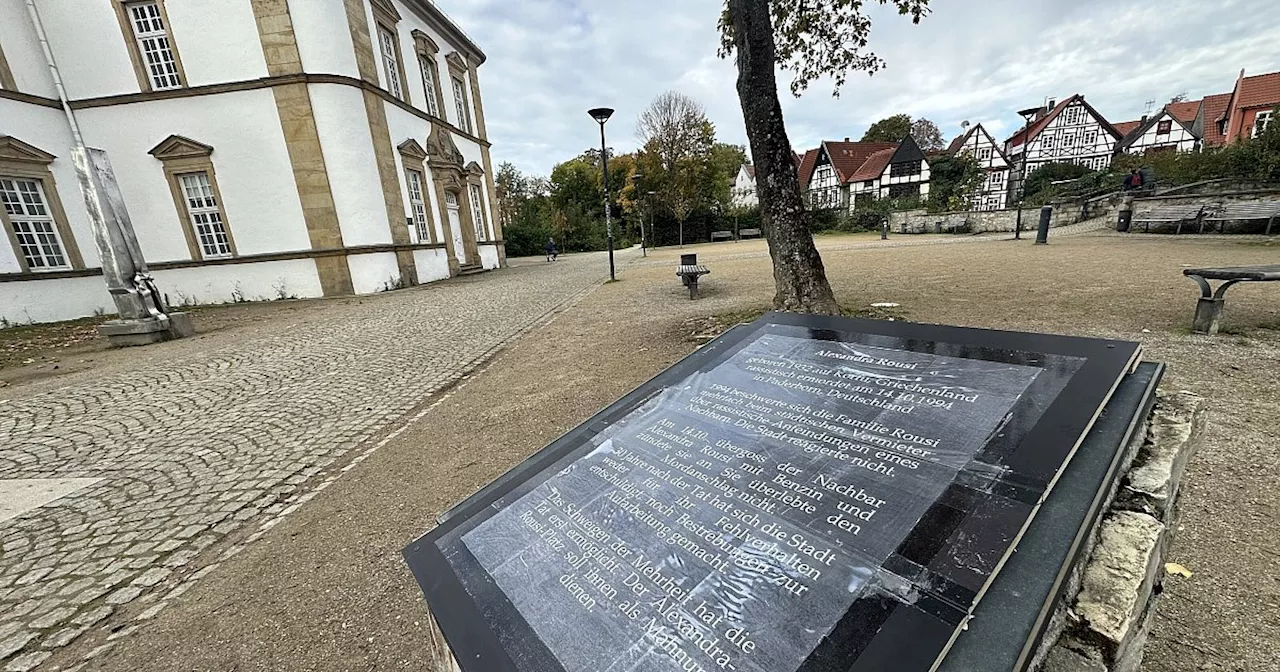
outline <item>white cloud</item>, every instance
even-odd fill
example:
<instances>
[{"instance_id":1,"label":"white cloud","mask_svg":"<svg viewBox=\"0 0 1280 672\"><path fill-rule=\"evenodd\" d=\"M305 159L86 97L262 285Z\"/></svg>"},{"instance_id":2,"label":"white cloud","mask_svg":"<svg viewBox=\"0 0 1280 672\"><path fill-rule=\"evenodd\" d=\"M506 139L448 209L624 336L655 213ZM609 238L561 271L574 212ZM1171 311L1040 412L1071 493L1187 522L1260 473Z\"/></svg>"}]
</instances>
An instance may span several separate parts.
<instances>
[{"instance_id":1,"label":"white cloud","mask_svg":"<svg viewBox=\"0 0 1280 672\"><path fill-rule=\"evenodd\" d=\"M873 121L900 112L932 118L949 138L959 133L960 121L982 122L1000 139L1021 125L1016 110L1080 92L1112 122L1139 118L1148 99L1159 105L1184 90L1194 98L1230 90L1241 67L1254 74L1276 70L1280 62L1280 6L1273 0L1220 0L1210 6L1199 0L1127 3L1098 0L934 0L934 13L917 26L887 8L874 8L871 47L887 61L887 68L873 76L853 72L838 98L830 97L830 83L817 83L799 100L786 93L787 73L780 73L781 96L790 139L797 148L813 147L822 139L858 138ZM495 162L511 161L523 170L545 174L555 164L598 144L598 128L584 110L603 104L618 109L608 128L610 145L623 152L635 149L635 118L656 95L671 88L699 99L706 107L722 141L746 144L732 63L717 58L719 2L679 0L624 2L577 0L438 0L438 4L487 52L488 60L479 71Z\"/></svg>"}]
</instances>

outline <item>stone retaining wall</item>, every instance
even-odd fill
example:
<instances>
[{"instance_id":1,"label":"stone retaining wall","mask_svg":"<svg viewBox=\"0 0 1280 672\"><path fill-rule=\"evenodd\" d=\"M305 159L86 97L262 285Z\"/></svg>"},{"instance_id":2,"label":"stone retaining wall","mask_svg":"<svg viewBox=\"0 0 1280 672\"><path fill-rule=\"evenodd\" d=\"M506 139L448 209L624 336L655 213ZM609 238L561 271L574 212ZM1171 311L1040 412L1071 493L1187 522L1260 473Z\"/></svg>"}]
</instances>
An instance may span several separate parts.
<instances>
[{"instance_id":1,"label":"stone retaining wall","mask_svg":"<svg viewBox=\"0 0 1280 672\"><path fill-rule=\"evenodd\" d=\"M1075 566L1068 578L1066 588L1050 619L1049 630L1031 668L1040 672L1137 672L1161 591L1167 547L1176 528L1176 495L1186 463L1203 442L1206 417L1204 399L1188 392L1160 393L1152 416L1122 459L1131 461L1131 466L1115 492L1109 511L1094 534L1088 558Z\"/></svg>"},{"instance_id":2,"label":"stone retaining wall","mask_svg":"<svg viewBox=\"0 0 1280 672\"><path fill-rule=\"evenodd\" d=\"M937 213L929 213L923 209L889 213L890 231L903 234L936 233L971 234L1015 231L1018 213L1016 209L989 211L968 211ZM1057 227L1079 222L1079 206L1074 208L1056 209L1050 226ZM1022 230L1032 232L1037 229L1039 218L1039 208L1025 208L1022 213Z\"/></svg>"},{"instance_id":3,"label":"stone retaining wall","mask_svg":"<svg viewBox=\"0 0 1280 672\"><path fill-rule=\"evenodd\" d=\"M1230 202L1280 201L1280 189L1273 188L1269 189L1225 192L1214 194L1185 194L1158 196L1136 197L1133 204L1135 212L1152 207L1196 205L1219 207ZM1071 202L1060 204L1064 207L1082 208L1088 220L1097 217L1107 217L1114 227L1124 194L1116 193L1082 202ZM1223 231L1227 233L1261 233L1265 226L1265 221L1226 221ZM1173 232L1176 228L1176 223L1152 223L1149 227L1145 224L1135 224L1134 231L1142 232ZM1183 224L1183 233L1193 233L1199 230L1197 224ZM1206 230L1218 230L1218 223L1206 223Z\"/></svg>"}]
</instances>

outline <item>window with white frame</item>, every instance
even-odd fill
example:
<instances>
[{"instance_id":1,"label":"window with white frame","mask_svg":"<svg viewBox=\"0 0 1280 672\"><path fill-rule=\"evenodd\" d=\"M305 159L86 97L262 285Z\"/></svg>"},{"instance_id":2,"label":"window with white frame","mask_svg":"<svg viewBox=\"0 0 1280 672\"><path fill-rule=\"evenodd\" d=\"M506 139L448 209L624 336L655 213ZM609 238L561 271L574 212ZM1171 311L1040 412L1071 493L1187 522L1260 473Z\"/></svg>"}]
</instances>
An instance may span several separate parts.
<instances>
[{"instance_id":1,"label":"window with white frame","mask_svg":"<svg viewBox=\"0 0 1280 672\"><path fill-rule=\"evenodd\" d=\"M990 172L989 183L991 187L998 187L1004 184L1005 172L1006 171L1000 170Z\"/></svg>"},{"instance_id":2,"label":"window with white frame","mask_svg":"<svg viewBox=\"0 0 1280 672\"><path fill-rule=\"evenodd\" d=\"M469 115L467 111L468 105L465 83L459 77L453 77L452 80L454 99L458 122L458 127L463 131L467 133L471 133L471 128Z\"/></svg>"},{"instance_id":3,"label":"window with white frame","mask_svg":"<svg viewBox=\"0 0 1280 672\"><path fill-rule=\"evenodd\" d=\"M1089 145L1095 145L1098 137L1098 131L1094 130L1086 131L1085 138L1085 142Z\"/></svg>"},{"instance_id":4,"label":"window with white frame","mask_svg":"<svg viewBox=\"0 0 1280 672\"><path fill-rule=\"evenodd\" d=\"M1055 147L1057 138L1052 135L1045 135L1042 140L1042 148L1045 150L1053 150Z\"/></svg>"},{"instance_id":5,"label":"window with white frame","mask_svg":"<svg viewBox=\"0 0 1280 672\"><path fill-rule=\"evenodd\" d=\"M378 31L380 47L387 89L391 94L398 98L403 98L399 72L399 60L395 34L384 27L379 26Z\"/></svg>"},{"instance_id":6,"label":"window with white frame","mask_svg":"<svg viewBox=\"0 0 1280 672\"><path fill-rule=\"evenodd\" d=\"M423 178L420 171L409 169L407 173L407 179L410 203L412 211L414 225L418 243L429 243L431 239L426 213L426 205L424 195Z\"/></svg>"},{"instance_id":7,"label":"window with white frame","mask_svg":"<svg viewBox=\"0 0 1280 672\"><path fill-rule=\"evenodd\" d=\"M478 185L472 184L469 187L470 203L471 207L473 224L475 229L477 241L487 241L487 228L485 220L483 216L483 208L482 191Z\"/></svg>"},{"instance_id":8,"label":"window with white frame","mask_svg":"<svg viewBox=\"0 0 1280 672\"><path fill-rule=\"evenodd\" d=\"M160 90L179 88L183 85L172 43L158 3L153 0L127 3L125 7L143 65L153 89Z\"/></svg>"},{"instance_id":9,"label":"window with white frame","mask_svg":"<svg viewBox=\"0 0 1280 672\"><path fill-rule=\"evenodd\" d=\"M430 56L423 54L419 56L419 62L425 94L425 108L429 115L440 117L435 84L436 76L435 69Z\"/></svg>"},{"instance_id":10,"label":"window with white frame","mask_svg":"<svg viewBox=\"0 0 1280 672\"><path fill-rule=\"evenodd\" d=\"M1255 117L1255 121L1253 129L1253 137L1257 137L1263 133L1271 122L1273 117L1274 111L1265 111L1263 112L1258 112Z\"/></svg>"},{"instance_id":11,"label":"window with white frame","mask_svg":"<svg viewBox=\"0 0 1280 672\"><path fill-rule=\"evenodd\" d=\"M177 175L187 212L202 258L232 257L232 250L223 215L207 171Z\"/></svg>"},{"instance_id":12,"label":"window with white frame","mask_svg":"<svg viewBox=\"0 0 1280 672\"><path fill-rule=\"evenodd\" d=\"M1062 116L1064 125L1074 125L1079 124L1084 120L1085 110L1082 106L1072 106L1065 109Z\"/></svg>"},{"instance_id":13,"label":"window with white frame","mask_svg":"<svg viewBox=\"0 0 1280 672\"><path fill-rule=\"evenodd\" d=\"M979 160L990 160L992 157L992 148L988 147L983 147L978 150L978 156Z\"/></svg>"},{"instance_id":14,"label":"window with white frame","mask_svg":"<svg viewBox=\"0 0 1280 672\"><path fill-rule=\"evenodd\" d=\"M40 180L0 177L0 200L7 214L21 253L29 271L50 271L70 268L70 263L63 247Z\"/></svg>"}]
</instances>

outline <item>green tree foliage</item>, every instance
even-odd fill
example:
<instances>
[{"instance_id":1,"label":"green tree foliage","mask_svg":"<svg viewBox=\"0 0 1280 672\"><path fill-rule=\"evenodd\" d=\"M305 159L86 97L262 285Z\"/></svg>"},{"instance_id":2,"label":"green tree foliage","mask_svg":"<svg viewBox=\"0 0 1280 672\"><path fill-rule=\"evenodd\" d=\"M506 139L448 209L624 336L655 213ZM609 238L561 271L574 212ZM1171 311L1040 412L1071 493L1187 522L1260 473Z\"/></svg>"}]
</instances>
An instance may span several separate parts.
<instances>
[{"instance_id":1,"label":"green tree foliage","mask_svg":"<svg viewBox=\"0 0 1280 672\"><path fill-rule=\"evenodd\" d=\"M1078 180L1094 173L1089 168L1075 164L1065 163L1048 163L1034 170L1026 179L1024 195L1024 200L1036 202L1042 200L1040 195L1054 191L1053 183L1069 180Z\"/></svg>"},{"instance_id":2,"label":"green tree foliage","mask_svg":"<svg viewBox=\"0 0 1280 672\"><path fill-rule=\"evenodd\" d=\"M930 160L930 187L926 207L932 212L958 211L970 208L974 198L978 193L986 177L986 173L975 158L967 154L954 156L940 156Z\"/></svg>"},{"instance_id":3,"label":"green tree foliage","mask_svg":"<svg viewBox=\"0 0 1280 672\"><path fill-rule=\"evenodd\" d=\"M910 133L921 149L926 152L942 150L946 145L941 130L934 122L926 118L920 118L913 121L911 125Z\"/></svg>"},{"instance_id":4,"label":"green tree foliage","mask_svg":"<svg viewBox=\"0 0 1280 672\"><path fill-rule=\"evenodd\" d=\"M906 114L898 114L878 121L870 126L861 139L865 142L898 142L911 133L912 127L912 118Z\"/></svg>"}]
</instances>

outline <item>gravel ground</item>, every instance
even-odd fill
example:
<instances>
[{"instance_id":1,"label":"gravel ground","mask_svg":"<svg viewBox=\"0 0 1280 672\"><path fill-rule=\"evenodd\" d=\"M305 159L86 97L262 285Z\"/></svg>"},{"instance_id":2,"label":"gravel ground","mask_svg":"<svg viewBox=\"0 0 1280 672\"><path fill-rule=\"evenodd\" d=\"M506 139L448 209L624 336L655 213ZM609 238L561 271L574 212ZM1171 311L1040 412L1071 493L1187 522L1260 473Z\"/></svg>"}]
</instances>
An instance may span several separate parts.
<instances>
[{"instance_id":1,"label":"gravel ground","mask_svg":"<svg viewBox=\"0 0 1280 672\"><path fill-rule=\"evenodd\" d=\"M710 315L744 314L768 305L773 285L761 242L691 246L713 273L703 281L703 299L690 302L671 269L680 250L664 249L620 270L619 282L604 285L514 344L320 495L205 577L137 634L124 638L88 664L94 670L421 670L433 654L420 593L398 555L402 547L431 526L439 513L696 347L690 333ZM1210 398L1210 429L1206 445L1190 465L1181 502L1181 525L1169 558L1193 570L1191 579L1169 578L1144 668L1148 672L1195 670L1276 670L1280 642L1280 538L1274 534L1280 497L1277 414L1280 409L1280 288L1266 284L1236 286L1229 292L1225 334L1211 338L1187 334L1197 290L1179 274L1185 265L1278 263L1275 248L1216 239L1060 237L1047 247L1003 240L971 245L851 245L849 239L819 239L832 283L840 300L854 308L881 301L897 302L908 319L1005 329L1032 330L1141 340L1149 359L1170 363L1167 388L1191 390Z\"/></svg>"}]
</instances>

